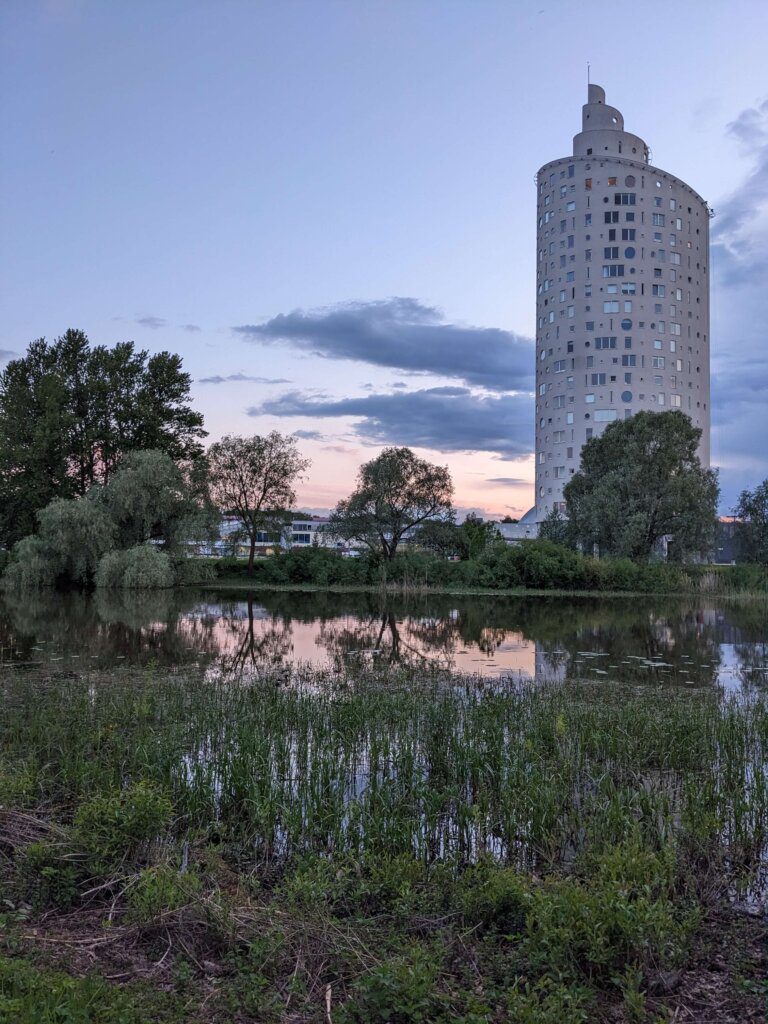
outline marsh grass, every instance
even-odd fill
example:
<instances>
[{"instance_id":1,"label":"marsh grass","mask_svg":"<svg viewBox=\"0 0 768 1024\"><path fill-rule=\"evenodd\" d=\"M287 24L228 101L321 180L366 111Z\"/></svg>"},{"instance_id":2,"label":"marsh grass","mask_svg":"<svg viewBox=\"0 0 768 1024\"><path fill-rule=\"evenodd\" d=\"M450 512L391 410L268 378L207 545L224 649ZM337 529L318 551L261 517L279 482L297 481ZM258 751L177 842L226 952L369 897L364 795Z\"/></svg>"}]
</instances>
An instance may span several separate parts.
<instances>
[{"instance_id":1,"label":"marsh grass","mask_svg":"<svg viewBox=\"0 0 768 1024\"><path fill-rule=\"evenodd\" d=\"M731 899L760 900L768 823L768 702L762 693L729 697L719 691L620 686L606 683L540 684L362 665L339 674L306 668L268 669L248 682L191 672L125 671L49 674L9 670L0 680L4 710L0 730L0 845L5 852L3 875L11 906L49 915L96 908L115 933L145 943L161 940L162 970L192 965L196 998L207 999L207 1019L227 1019L230 997L251 1008L242 1020L324 1020L331 991L335 1021L597 1021L622 999L628 1021L663 1003L652 993L655 976L683 968L704 919ZM228 976L227 995L202 991L211 960Z\"/></svg>"}]
</instances>

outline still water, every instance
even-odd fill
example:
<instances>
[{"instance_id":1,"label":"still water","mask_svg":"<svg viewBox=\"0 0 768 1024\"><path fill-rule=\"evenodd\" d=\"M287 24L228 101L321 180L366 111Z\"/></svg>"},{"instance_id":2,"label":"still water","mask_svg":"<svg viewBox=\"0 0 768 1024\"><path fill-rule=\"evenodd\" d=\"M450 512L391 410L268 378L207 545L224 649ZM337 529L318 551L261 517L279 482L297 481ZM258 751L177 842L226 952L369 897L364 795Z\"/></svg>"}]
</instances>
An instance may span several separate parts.
<instances>
[{"instance_id":1,"label":"still water","mask_svg":"<svg viewBox=\"0 0 768 1024\"><path fill-rule=\"evenodd\" d=\"M510 673L523 678L591 678L686 686L721 686L727 689L768 685L768 603L760 601L737 603L664 598L482 597L431 596L406 599L369 594L305 593L183 590L148 594L105 592L93 594L0 595L0 665L11 662L78 671L124 664L149 664L178 667L196 664L214 673L254 674L268 665L312 664L333 671L362 659L440 667L492 677Z\"/></svg>"}]
</instances>

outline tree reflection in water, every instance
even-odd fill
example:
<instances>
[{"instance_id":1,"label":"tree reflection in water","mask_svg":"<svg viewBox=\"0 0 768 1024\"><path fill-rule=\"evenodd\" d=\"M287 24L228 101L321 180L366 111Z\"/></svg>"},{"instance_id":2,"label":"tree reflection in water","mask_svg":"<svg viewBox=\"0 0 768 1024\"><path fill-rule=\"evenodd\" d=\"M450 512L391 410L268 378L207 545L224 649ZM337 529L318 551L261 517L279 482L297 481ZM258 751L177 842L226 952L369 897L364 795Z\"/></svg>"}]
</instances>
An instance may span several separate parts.
<instances>
[{"instance_id":1,"label":"tree reflection in water","mask_svg":"<svg viewBox=\"0 0 768 1024\"><path fill-rule=\"evenodd\" d=\"M363 657L389 664L461 669L494 675L511 670L549 678L610 678L634 682L710 685L729 674L744 686L768 685L768 626L763 602L717 604L672 598L527 597L431 595L405 599L371 593L232 592L183 590L146 593L101 591L93 595L45 593L19 594L5 592L0 598L0 660L69 662L71 666L120 662L182 666L191 662L232 674L255 673L262 666L305 660L340 669Z\"/></svg>"}]
</instances>

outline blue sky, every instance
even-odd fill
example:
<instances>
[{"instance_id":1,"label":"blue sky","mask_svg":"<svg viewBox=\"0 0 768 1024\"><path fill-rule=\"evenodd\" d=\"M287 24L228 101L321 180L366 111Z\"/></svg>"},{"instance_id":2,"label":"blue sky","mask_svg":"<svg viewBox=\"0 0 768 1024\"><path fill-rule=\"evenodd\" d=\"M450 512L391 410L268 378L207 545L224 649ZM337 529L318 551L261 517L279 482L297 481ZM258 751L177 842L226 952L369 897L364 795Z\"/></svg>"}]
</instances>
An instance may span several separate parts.
<instances>
[{"instance_id":1,"label":"blue sky","mask_svg":"<svg viewBox=\"0 0 768 1024\"><path fill-rule=\"evenodd\" d=\"M611 8L604 3L495 0L281 0L277 2L226 0L6 0L0 9L0 129L4 143L0 171L2 214L0 353L22 352L30 340L80 326L97 343L132 339L142 347L182 352L212 439L226 432L297 431L313 464L299 492L305 505L322 509L350 490L356 468L386 443L406 443L452 469L459 506L519 514L532 504L532 414L524 397L534 368L535 172L544 162L568 154L586 92L586 61L631 130L650 142L655 163L687 180L717 211L713 226L713 462L720 467L726 509L740 489L768 476L768 350L768 82L763 71L768 8L764 2L655 2Z\"/></svg>"}]
</instances>

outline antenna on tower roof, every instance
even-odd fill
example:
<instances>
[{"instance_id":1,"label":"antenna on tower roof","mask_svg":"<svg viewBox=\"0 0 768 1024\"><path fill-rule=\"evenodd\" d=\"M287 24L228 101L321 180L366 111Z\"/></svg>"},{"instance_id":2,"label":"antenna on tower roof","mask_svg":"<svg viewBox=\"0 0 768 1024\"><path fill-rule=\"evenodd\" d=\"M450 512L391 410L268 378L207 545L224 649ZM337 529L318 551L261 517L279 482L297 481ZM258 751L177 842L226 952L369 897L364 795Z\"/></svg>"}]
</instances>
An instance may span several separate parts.
<instances>
[{"instance_id":1,"label":"antenna on tower roof","mask_svg":"<svg viewBox=\"0 0 768 1024\"><path fill-rule=\"evenodd\" d=\"M587 61L587 82L589 88L590 82L590 63L591 62Z\"/></svg>"}]
</instances>

